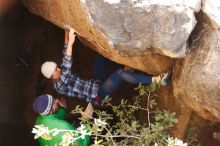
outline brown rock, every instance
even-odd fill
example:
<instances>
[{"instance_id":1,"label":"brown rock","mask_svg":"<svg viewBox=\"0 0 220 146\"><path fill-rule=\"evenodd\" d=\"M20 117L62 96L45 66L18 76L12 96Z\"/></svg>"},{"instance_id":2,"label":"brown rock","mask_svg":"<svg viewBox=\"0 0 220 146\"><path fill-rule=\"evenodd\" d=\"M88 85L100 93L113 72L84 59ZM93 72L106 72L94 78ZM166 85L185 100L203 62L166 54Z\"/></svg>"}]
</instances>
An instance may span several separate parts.
<instances>
[{"instance_id":1,"label":"brown rock","mask_svg":"<svg viewBox=\"0 0 220 146\"><path fill-rule=\"evenodd\" d=\"M114 61L134 68L151 74L159 74L165 71L172 66L173 60L167 57L157 54L150 52L145 52L141 54L136 55L133 52L131 55L125 54L119 54L117 50L113 48L109 40L100 31L91 24L90 16L88 16L87 9L79 0L67 0L63 1L53 0L23 0L23 2L28 9L32 12L46 19L62 28L66 25L72 26L78 33L78 35L85 44L104 56Z\"/></svg>"},{"instance_id":2,"label":"brown rock","mask_svg":"<svg viewBox=\"0 0 220 146\"><path fill-rule=\"evenodd\" d=\"M159 103L160 107L161 107L170 111L171 112L175 112L176 116L176 117L178 121L171 130L171 132L172 136L181 139L183 139L184 136L188 126L190 124L191 120L192 113L193 113L191 109L186 106L185 104L181 103L180 104L174 96L173 93L173 88L171 83L169 86L165 87L161 87L160 90L159 95L160 93Z\"/></svg>"},{"instance_id":3,"label":"brown rock","mask_svg":"<svg viewBox=\"0 0 220 146\"><path fill-rule=\"evenodd\" d=\"M191 51L184 59L177 61L177 62L174 68L173 80L173 84L174 94L177 97L179 101L184 103L191 108L198 114L206 119L214 121L220 121L220 87L219 89L220 83L220 40L220 32L218 29L203 27L202 32L198 35L200 38Z\"/></svg>"}]
</instances>

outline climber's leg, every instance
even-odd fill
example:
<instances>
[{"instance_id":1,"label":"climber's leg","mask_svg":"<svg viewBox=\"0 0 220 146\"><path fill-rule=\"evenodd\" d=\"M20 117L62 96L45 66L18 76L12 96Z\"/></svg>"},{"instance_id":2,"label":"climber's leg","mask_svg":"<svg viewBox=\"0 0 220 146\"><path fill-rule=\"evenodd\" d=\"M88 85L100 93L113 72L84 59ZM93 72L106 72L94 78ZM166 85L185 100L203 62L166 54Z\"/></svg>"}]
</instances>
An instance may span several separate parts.
<instances>
[{"instance_id":1,"label":"climber's leg","mask_svg":"<svg viewBox=\"0 0 220 146\"><path fill-rule=\"evenodd\" d=\"M148 84L152 82L152 78L151 76L138 74L130 71L126 71L122 69L120 69L116 71L103 83L104 84L100 87L99 96L102 101L107 95L112 96L112 95L124 82L135 83L139 83Z\"/></svg>"}]
</instances>

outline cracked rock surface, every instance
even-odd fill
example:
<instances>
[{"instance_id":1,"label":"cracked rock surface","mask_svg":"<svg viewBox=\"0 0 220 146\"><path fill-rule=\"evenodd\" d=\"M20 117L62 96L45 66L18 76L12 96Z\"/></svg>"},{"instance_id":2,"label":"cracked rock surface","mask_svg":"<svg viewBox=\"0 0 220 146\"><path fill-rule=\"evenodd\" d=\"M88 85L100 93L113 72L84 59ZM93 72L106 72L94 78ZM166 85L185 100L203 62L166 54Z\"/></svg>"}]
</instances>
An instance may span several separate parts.
<instances>
[{"instance_id":1,"label":"cracked rock surface","mask_svg":"<svg viewBox=\"0 0 220 146\"><path fill-rule=\"evenodd\" d=\"M187 40L196 23L194 15L194 11L200 8L196 5L201 1L195 0L191 3L197 3L193 6L188 3L183 1L177 2L173 1L169 3L170 2L158 2L147 0L138 1L132 0L123 0L113 3L113 4L106 1L100 0L85 0L85 4L91 17L91 21L93 25L103 33L110 41L113 46L118 52L122 57L123 55L130 56L137 56L153 50L167 56L172 57L184 57L187 49Z\"/></svg>"},{"instance_id":2,"label":"cracked rock surface","mask_svg":"<svg viewBox=\"0 0 220 146\"><path fill-rule=\"evenodd\" d=\"M194 110L198 114L207 119L214 121L220 121L220 65L220 32L218 29L208 28L204 28L204 32L201 31L200 38L198 42L197 42L195 46L187 56L187 57L177 62L174 69L173 82L174 95L178 98L181 103L184 103Z\"/></svg>"}]
</instances>

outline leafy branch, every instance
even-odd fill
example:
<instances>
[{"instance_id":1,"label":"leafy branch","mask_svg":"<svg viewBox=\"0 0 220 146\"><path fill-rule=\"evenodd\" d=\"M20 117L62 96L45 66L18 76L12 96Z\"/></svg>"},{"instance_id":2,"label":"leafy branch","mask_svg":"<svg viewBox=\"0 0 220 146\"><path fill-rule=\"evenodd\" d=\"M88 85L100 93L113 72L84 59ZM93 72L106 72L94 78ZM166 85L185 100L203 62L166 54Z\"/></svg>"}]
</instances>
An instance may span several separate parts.
<instances>
[{"instance_id":1,"label":"leafy branch","mask_svg":"<svg viewBox=\"0 0 220 146\"><path fill-rule=\"evenodd\" d=\"M169 128L173 126L178 121L175 117L175 113L171 113L163 109L159 109L155 100L158 96L155 92L158 87L158 84L152 84L147 86L140 85L134 89L138 91L138 95L134 96L130 103L128 100L122 99L119 105L114 105L111 103L111 99L107 97L102 104L102 109L110 109L112 112L101 110L95 110L93 116L89 120L87 119L80 118L82 123L87 123L90 127L90 131L85 131L85 127L80 127L76 130L73 131L69 130L52 130L46 129L46 137L53 135L58 132L67 132L68 134L63 136L63 142L59 145L68 144L73 144L76 139L83 138L87 135L94 136L95 138L93 146L102 146L107 145L112 146L147 146L149 145L162 146L166 145L171 146L187 146L181 140L175 139L169 136L168 132ZM144 112L146 116L146 122L140 122L135 114L141 111ZM78 105L72 112L73 114L80 113L84 109ZM37 134L36 130L40 130L35 127L35 131L34 133L38 136L45 137L41 134ZM142 106L144 97L148 100L143 104L146 106Z\"/></svg>"}]
</instances>

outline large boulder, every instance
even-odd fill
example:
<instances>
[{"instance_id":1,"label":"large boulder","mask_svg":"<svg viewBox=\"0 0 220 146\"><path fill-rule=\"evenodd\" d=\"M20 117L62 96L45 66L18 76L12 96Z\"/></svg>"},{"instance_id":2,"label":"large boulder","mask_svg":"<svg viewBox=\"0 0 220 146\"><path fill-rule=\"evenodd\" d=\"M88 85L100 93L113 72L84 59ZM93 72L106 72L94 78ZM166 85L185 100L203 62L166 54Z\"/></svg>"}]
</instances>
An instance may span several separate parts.
<instances>
[{"instance_id":1,"label":"large boulder","mask_svg":"<svg viewBox=\"0 0 220 146\"><path fill-rule=\"evenodd\" d=\"M167 2L163 0L156 1L148 0L143 1L121 0L114 1L108 0L103 1L101 0L85 0L84 5L88 8L88 13L91 17L92 24L102 32L110 41L113 47L117 50L120 55L124 55L133 56L141 55L149 51L153 51L153 49L158 52L164 55L172 57L184 57L187 49L187 40L196 23L194 15L194 11L197 11L200 7L200 0L193 0L192 3L187 3L190 1L169 1Z\"/></svg>"},{"instance_id":2,"label":"large boulder","mask_svg":"<svg viewBox=\"0 0 220 146\"><path fill-rule=\"evenodd\" d=\"M209 17L211 21L213 26L217 28L219 28L220 26L220 1L218 0L203 0L203 2L202 11Z\"/></svg>"},{"instance_id":3,"label":"large boulder","mask_svg":"<svg viewBox=\"0 0 220 146\"><path fill-rule=\"evenodd\" d=\"M220 30L213 28L204 25L197 37L198 42L194 41L194 46L190 52L185 58L178 61L177 62L174 68L173 80L173 84L174 94L182 104L183 103L187 105L197 113L203 117L209 120L216 121L220 122L220 61Z\"/></svg>"},{"instance_id":4,"label":"large boulder","mask_svg":"<svg viewBox=\"0 0 220 146\"><path fill-rule=\"evenodd\" d=\"M24 5L32 12L48 20L62 28L68 25L77 30L79 36L84 43L106 57L116 62L127 65L151 74L158 74L163 72L172 66L173 60L168 57L184 57L187 50L187 40L196 23L194 16L194 12L200 10L200 0L184 0L164 2L161 0L157 2L150 0L143 1L125 0L67 0L63 1L57 0L23 0Z\"/></svg>"}]
</instances>

